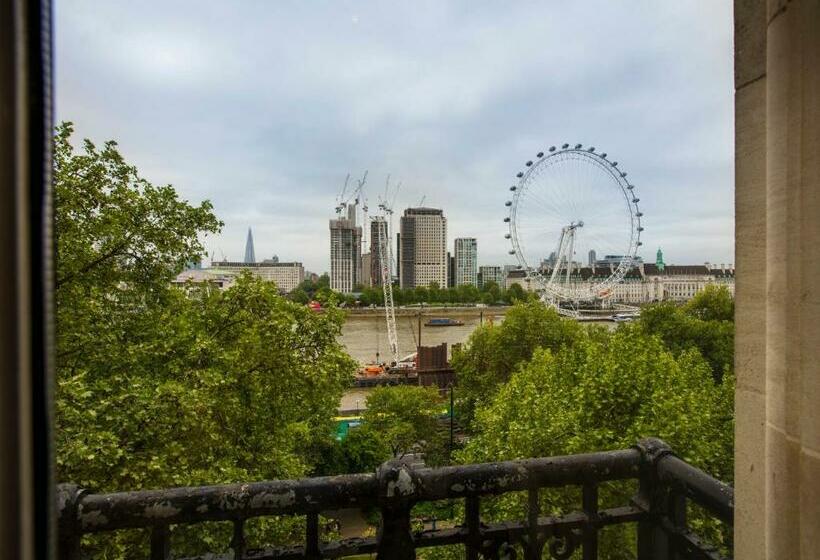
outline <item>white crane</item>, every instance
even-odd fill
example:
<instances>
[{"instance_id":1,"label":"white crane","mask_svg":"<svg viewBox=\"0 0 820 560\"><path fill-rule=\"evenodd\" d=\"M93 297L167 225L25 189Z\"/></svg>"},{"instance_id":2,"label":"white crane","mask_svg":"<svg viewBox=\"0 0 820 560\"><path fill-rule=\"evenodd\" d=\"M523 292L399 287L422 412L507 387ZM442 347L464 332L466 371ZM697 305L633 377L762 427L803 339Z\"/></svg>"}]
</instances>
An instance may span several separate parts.
<instances>
[{"instance_id":1,"label":"white crane","mask_svg":"<svg viewBox=\"0 0 820 560\"><path fill-rule=\"evenodd\" d=\"M377 244L382 283L389 349L395 363L399 362L398 345L398 338L396 325L392 286L393 255L391 239L393 206L400 184L396 188L392 202L389 201L389 186L390 176L388 175L386 183L384 198L380 197L379 209L381 214L373 219L383 222L383 228L381 224L376 226L377 238Z\"/></svg>"}]
</instances>

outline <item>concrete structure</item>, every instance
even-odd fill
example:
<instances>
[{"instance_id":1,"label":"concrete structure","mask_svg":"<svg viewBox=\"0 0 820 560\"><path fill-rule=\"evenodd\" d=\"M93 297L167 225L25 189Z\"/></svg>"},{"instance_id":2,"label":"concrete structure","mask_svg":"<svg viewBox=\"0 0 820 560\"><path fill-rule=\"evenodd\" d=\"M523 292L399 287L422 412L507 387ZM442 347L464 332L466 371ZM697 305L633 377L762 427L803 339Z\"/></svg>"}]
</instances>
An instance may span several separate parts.
<instances>
[{"instance_id":1,"label":"concrete structure","mask_svg":"<svg viewBox=\"0 0 820 560\"><path fill-rule=\"evenodd\" d=\"M422 208L409 208L405 210L400 222L400 253L399 260L401 264L400 286L404 288L425 287L434 282L441 287L447 286L448 273L446 244L447 234L446 220L441 209Z\"/></svg>"},{"instance_id":2,"label":"concrete structure","mask_svg":"<svg viewBox=\"0 0 820 560\"><path fill-rule=\"evenodd\" d=\"M595 264L597 259L597 255L595 250L590 250L588 253L588 263L587 263L589 267L593 267Z\"/></svg>"},{"instance_id":3,"label":"concrete structure","mask_svg":"<svg viewBox=\"0 0 820 560\"><path fill-rule=\"evenodd\" d=\"M468 284L471 285L478 285L477 256L477 240L474 238L455 238L455 245L454 255L455 263L455 286Z\"/></svg>"},{"instance_id":4,"label":"concrete structure","mask_svg":"<svg viewBox=\"0 0 820 560\"><path fill-rule=\"evenodd\" d=\"M201 269L190 269L182 272L175 277L170 284L180 287L184 287L190 284L207 284L222 290L229 288L235 282L235 275L232 273L221 272L213 270Z\"/></svg>"},{"instance_id":5,"label":"concrete structure","mask_svg":"<svg viewBox=\"0 0 820 560\"><path fill-rule=\"evenodd\" d=\"M330 233L330 257L331 261L330 280L331 289L344 293L351 293L356 285L360 283L361 263L362 228L356 224L356 212L357 206L353 204L342 204L342 213L346 212L346 217L331 219L329 223Z\"/></svg>"},{"instance_id":6,"label":"concrete structure","mask_svg":"<svg viewBox=\"0 0 820 560\"><path fill-rule=\"evenodd\" d=\"M248 234L247 234L245 251L244 260L245 263L255 263L256 261L254 243L251 228L248 228Z\"/></svg>"},{"instance_id":7,"label":"concrete structure","mask_svg":"<svg viewBox=\"0 0 820 560\"><path fill-rule=\"evenodd\" d=\"M736 382L735 413L736 423L735 464L736 512L734 526L735 558L746 560L816 560L820 545L820 0L735 0L735 229L737 270L735 360Z\"/></svg>"},{"instance_id":8,"label":"concrete structure","mask_svg":"<svg viewBox=\"0 0 820 560\"><path fill-rule=\"evenodd\" d=\"M389 245L392 241L388 236L388 229L386 220L381 217L374 217L370 223L370 266L366 268L363 264L362 271L366 272L371 286L382 286L382 278L380 254L378 246L379 239L382 239L385 244ZM392 268L391 266L390 276L392 279Z\"/></svg>"},{"instance_id":9,"label":"concrete structure","mask_svg":"<svg viewBox=\"0 0 820 560\"><path fill-rule=\"evenodd\" d=\"M370 287L374 285L373 282L374 278L372 277L373 263L373 254L368 252L361 255L361 263L359 276L361 286Z\"/></svg>"},{"instance_id":10,"label":"concrete structure","mask_svg":"<svg viewBox=\"0 0 820 560\"><path fill-rule=\"evenodd\" d=\"M288 293L297 287L305 279L305 273L301 262L274 262L267 260L260 263L249 263L225 261L214 261L209 272L217 274L223 274L236 275L246 270L266 281L274 282L281 292Z\"/></svg>"},{"instance_id":11,"label":"concrete structure","mask_svg":"<svg viewBox=\"0 0 820 560\"><path fill-rule=\"evenodd\" d=\"M489 282L495 282L500 288L504 288L504 272L500 266L480 266L478 274L478 284L481 288Z\"/></svg>"}]
</instances>

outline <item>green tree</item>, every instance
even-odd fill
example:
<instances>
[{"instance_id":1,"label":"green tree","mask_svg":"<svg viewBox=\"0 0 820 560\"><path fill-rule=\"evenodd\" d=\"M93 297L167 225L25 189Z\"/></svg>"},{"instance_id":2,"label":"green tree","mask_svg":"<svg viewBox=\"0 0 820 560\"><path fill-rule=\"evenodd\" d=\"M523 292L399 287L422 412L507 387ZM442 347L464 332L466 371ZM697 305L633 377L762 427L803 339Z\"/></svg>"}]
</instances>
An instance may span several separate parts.
<instances>
[{"instance_id":1,"label":"green tree","mask_svg":"<svg viewBox=\"0 0 820 560\"><path fill-rule=\"evenodd\" d=\"M416 448L422 451L438 446L440 437L437 430L437 416L443 412L443 402L436 388L406 385L394 387L378 387L367 397L367 408L363 415L363 425L389 448L394 456L400 456Z\"/></svg>"},{"instance_id":2,"label":"green tree","mask_svg":"<svg viewBox=\"0 0 820 560\"><path fill-rule=\"evenodd\" d=\"M684 309L688 314L705 321L734 321L734 299L726 286L710 285L696 294L693 298L684 305Z\"/></svg>"},{"instance_id":3,"label":"green tree","mask_svg":"<svg viewBox=\"0 0 820 560\"><path fill-rule=\"evenodd\" d=\"M510 304L514 304L517 302L522 302L528 300L526 293L520 284L514 283L506 290L505 295L505 299L506 303Z\"/></svg>"},{"instance_id":4,"label":"green tree","mask_svg":"<svg viewBox=\"0 0 820 560\"><path fill-rule=\"evenodd\" d=\"M734 305L731 296L725 287L709 287L683 306L668 302L649 305L642 310L639 322L646 332L660 336L668 348L677 355L689 349L696 348L710 364L715 379L719 381L725 373L733 371L734 347L734 325L733 321Z\"/></svg>"},{"instance_id":5,"label":"green tree","mask_svg":"<svg viewBox=\"0 0 820 560\"><path fill-rule=\"evenodd\" d=\"M169 282L184 264L204 253L199 239L221 227L207 201L196 207L178 198L172 186L156 187L140 177L134 167L127 164L111 141L99 149L87 140L79 153L71 146L71 124L63 124L56 130L54 167L57 246L57 376L55 394L55 443L58 480L77 483L96 492L233 482L306 475L315 457L310 455L311 442L332 432L331 420L341 396L356 366L337 341L344 317L337 309L319 315L280 296L274 285L245 274L226 292L192 285L181 291ZM93 550L96 554L118 557L144 556L144 549L122 535ZM210 543L214 535L203 527L178 530L189 535L180 551L201 553L196 543ZM294 524L266 522L271 535Z\"/></svg>"},{"instance_id":6,"label":"green tree","mask_svg":"<svg viewBox=\"0 0 820 560\"><path fill-rule=\"evenodd\" d=\"M622 327L602 340L581 334L572 346L563 346L557 349L539 348L530 360L522 364L492 399L479 405L473 425L476 431L468 444L458 457L460 462L475 462L570 454L629 447L642 437L653 436L663 438L685 460L724 480L732 480L733 380L728 374L719 385L712 382L710 367L694 348L675 355L664 347L660 339L648 335L635 325ZM634 537L634 527L616 529L603 535L602 558L630 558L628 551ZM512 495L487 503L487 516L505 519L523 514L525 498ZM542 495L544 511L564 512L577 508L577 495L569 490L549 490ZM602 486L602 501L626 503L634 489L623 485Z\"/></svg>"},{"instance_id":7,"label":"green tree","mask_svg":"<svg viewBox=\"0 0 820 560\"><path fill-rule=\"evenodd\" d=\"M452 364L459 378L458 402L459 414L463 421L470 422L477 403L492 398L496 391L507 382L519 365L529 360L538 348L547 348L555 350L567 345L573 345L581 334L582 327L572 321L563 320L555 311L539 302L520 303L508 311L503 322L498 325L489 324L475 329L461 350L453 353Z\"/></svg>"}]
</instances>

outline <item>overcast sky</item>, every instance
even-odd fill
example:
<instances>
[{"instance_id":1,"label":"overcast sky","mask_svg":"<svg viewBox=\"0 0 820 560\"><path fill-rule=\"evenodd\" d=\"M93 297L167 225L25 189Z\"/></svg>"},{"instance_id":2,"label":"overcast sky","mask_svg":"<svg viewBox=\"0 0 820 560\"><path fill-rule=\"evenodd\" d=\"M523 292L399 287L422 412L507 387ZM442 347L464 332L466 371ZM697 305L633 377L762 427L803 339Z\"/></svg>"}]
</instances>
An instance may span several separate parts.
<instances>
[{"instance_id":1,"label":"overcast sky","mask_svg":"<svg viewBox=\"0 0 820 560\"><path fill-rule=\"evenodd\" d=\"M373 208L388 173L403 183L396 205L398 212L426 197L425 205L444 208L451 251L454 237L478 237L479 264L510 264L502 221L507 189L524 162L549 145L567 142L593 145L619 161L640 193L645 225L643 257L653 261L656 249L662 246L668 263L734 262L732 12L730 0L660 2L656 0L551 2L344 2L59 0L56 4L56 90L58 119L75 121L78 135L100 142L116 138L124 155L152 183L172 183L184 198L196 203L210 198L225 226L221 235L204 241L217 258L242 259L247 228L253 227L257 259L271 256L302 261L309 270L320 272L329 269L329 219L346 174L369 170L368 195Z\"/></svg>"}]
</instances>

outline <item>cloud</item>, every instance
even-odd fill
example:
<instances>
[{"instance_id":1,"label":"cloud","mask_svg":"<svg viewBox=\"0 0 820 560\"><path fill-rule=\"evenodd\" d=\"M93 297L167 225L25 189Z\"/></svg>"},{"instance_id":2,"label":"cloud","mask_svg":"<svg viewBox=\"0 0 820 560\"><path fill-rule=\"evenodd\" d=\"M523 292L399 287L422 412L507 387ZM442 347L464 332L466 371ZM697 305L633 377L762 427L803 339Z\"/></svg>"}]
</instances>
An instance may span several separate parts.
<instances>
[{"instance_id":1,"label":"cloud","mask_svg":"<svg viewBox=\"0 0 820 560\"><path fill-rule=\"evenodd\" d=\"M57 4L57 117L76 121L78 133L99 140L116 138L126 156L154 183L172 183L191 201L211 199L226 226L222 236L207 241L212 251L240 258L248 225L254 228L257 254L302 261L313 271L329 268L328 220L345 175L370 169L369 198L374 202L388 173L403 183L397 209L420 202L444 208L449 221L450 245L455 236L477 236L480 264L509 263L502 220L507 188L524 161L546 146L567 142L593 144L619 160L639 189L646 218L645 245L647 255L660 245L674 262L733 261L733 117L731 5L722 3L660 3L644 0L624 5L610 2L485 4L473 2L426 2L387 6L381 3L319 3L249 1L236 4L203 0L174 3L76 0Z\"/></svg>"}]
</instances>

